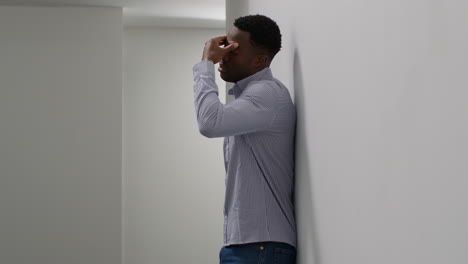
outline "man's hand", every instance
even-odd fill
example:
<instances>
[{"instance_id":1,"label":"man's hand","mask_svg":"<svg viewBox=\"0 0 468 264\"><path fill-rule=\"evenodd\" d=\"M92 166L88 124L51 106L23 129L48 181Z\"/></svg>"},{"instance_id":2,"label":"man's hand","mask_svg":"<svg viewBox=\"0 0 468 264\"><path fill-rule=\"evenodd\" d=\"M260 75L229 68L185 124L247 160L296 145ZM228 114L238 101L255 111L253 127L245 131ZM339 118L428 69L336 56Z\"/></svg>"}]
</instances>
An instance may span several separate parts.
<instances>
[{"instance_id":1,"label":"man's hand","mask_svg":"<svg viewBox=\"0 0 468 264\"><path fill-rule=\"evenodd\" d=\"M230 44L225 47L220 47L220 45L224 45L224 44L226 40L226 36L220 36L209 40L205 43L204 52L203 50L202 60L209 60L213 62L215 64L222 60L222 59L225 55L227 53L235 49L240 45L236 42Z\"/></svg>"}]
</instances>

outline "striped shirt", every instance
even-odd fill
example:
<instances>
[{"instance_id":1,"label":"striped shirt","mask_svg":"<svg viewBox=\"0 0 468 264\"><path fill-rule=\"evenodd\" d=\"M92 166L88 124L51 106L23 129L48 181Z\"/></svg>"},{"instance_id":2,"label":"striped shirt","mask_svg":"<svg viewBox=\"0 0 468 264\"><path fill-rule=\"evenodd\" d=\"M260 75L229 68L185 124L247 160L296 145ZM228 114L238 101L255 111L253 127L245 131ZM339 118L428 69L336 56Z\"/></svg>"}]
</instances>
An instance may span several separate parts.
<instances>
[{"instance_id":1,"label":"striped shirt","mask_svg":"<svg viewBox=\"0 0 468 264\"><path fill-rule=\"evenodd\" d=\"M226 187L224 209L224 246L257 242L273 241L287 243L296 247L297 237L293 196L294 192L294 155L296 111L288 90L280 81L272 76L271 68L267 67L237 82L228 92L237 99L223 105L218 98L218 88L215 82L214 62L207 60L203 60L192 66L194 82L194 101L198 125L200 133L209 138L224 137L223 148L226 174L225 181Z\"/></svg>"}]
</instances>

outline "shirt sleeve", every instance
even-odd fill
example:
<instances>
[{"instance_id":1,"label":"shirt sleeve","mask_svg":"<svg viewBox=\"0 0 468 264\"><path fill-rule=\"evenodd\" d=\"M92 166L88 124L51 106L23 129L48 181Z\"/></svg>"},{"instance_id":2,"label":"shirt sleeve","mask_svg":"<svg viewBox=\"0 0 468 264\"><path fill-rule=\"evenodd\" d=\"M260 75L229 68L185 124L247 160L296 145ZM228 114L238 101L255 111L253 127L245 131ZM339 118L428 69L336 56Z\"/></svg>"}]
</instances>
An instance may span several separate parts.
<instances>
[{"instance_id":1,"label":"shirt sleeve","mask_svg":"<svg viewBox=\"0 0 468 264\"><path fill-rule=\"evenodd\" d=\"M218 88L215 81L214 68L214 62L207 60L203 60L193 66L194 88L194 101L198 125L200 133L208 138L232 136L261 131L266 130L271 126L275 116L276 97L273 88L267 84L260 82L252 82L243 92L238 98L226 104L222 104L218 97Z\"/></svg>"}]
</instances>

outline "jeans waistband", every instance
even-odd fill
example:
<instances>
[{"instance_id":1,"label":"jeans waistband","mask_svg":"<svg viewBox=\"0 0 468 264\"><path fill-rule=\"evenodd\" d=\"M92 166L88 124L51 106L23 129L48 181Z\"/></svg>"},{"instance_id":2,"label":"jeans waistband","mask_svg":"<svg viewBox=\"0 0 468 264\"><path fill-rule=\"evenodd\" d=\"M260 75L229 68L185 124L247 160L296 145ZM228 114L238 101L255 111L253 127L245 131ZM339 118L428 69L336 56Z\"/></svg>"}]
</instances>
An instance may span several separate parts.
<instances>
[{"instance_id":1,"label":"jeans waistband","mask_svg":"<svg viewBox=\"0 0 468 264\"><path fill-rule=\"evenodd\" d=\"M284 242L270 241L264 241L260 242L255 242L243 244L239 244L231 245L229 246L256 246L254 247L261 246L276 246L294 250L296 249L295 247L289 244Z\"/></svg>"}]
</instances>

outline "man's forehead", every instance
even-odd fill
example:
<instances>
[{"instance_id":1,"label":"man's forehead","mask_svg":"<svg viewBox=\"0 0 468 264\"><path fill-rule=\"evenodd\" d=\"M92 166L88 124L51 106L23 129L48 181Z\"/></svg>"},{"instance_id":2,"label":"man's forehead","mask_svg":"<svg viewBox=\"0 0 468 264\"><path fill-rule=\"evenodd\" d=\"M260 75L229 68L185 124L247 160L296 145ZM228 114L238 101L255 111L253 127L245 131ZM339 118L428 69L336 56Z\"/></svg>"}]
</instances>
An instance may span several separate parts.
<instances>
[{"instance_id":1,"label":"man's forehead","mask_svg":"<svg viewBox=\"0 0 468 264\"><path fill-rule=\"evenodd\" d=\"M244 42L248 40L249 36L249 32L243 31L234 26L229 30L229 31L227 35L226 34L228 43L237 42Z\"/></svg>"},{"instance_id":2,"label":"man's forehead","mask_svg":"<svg viewBox=\"0 0 468 264\"><path fill-rule=\"evenodd\" d=\"M229 32L226 36L226 40L229 44L230 43L234 42L232 35L231 37L231 32Z\"/></svg>"}]
</instances>

